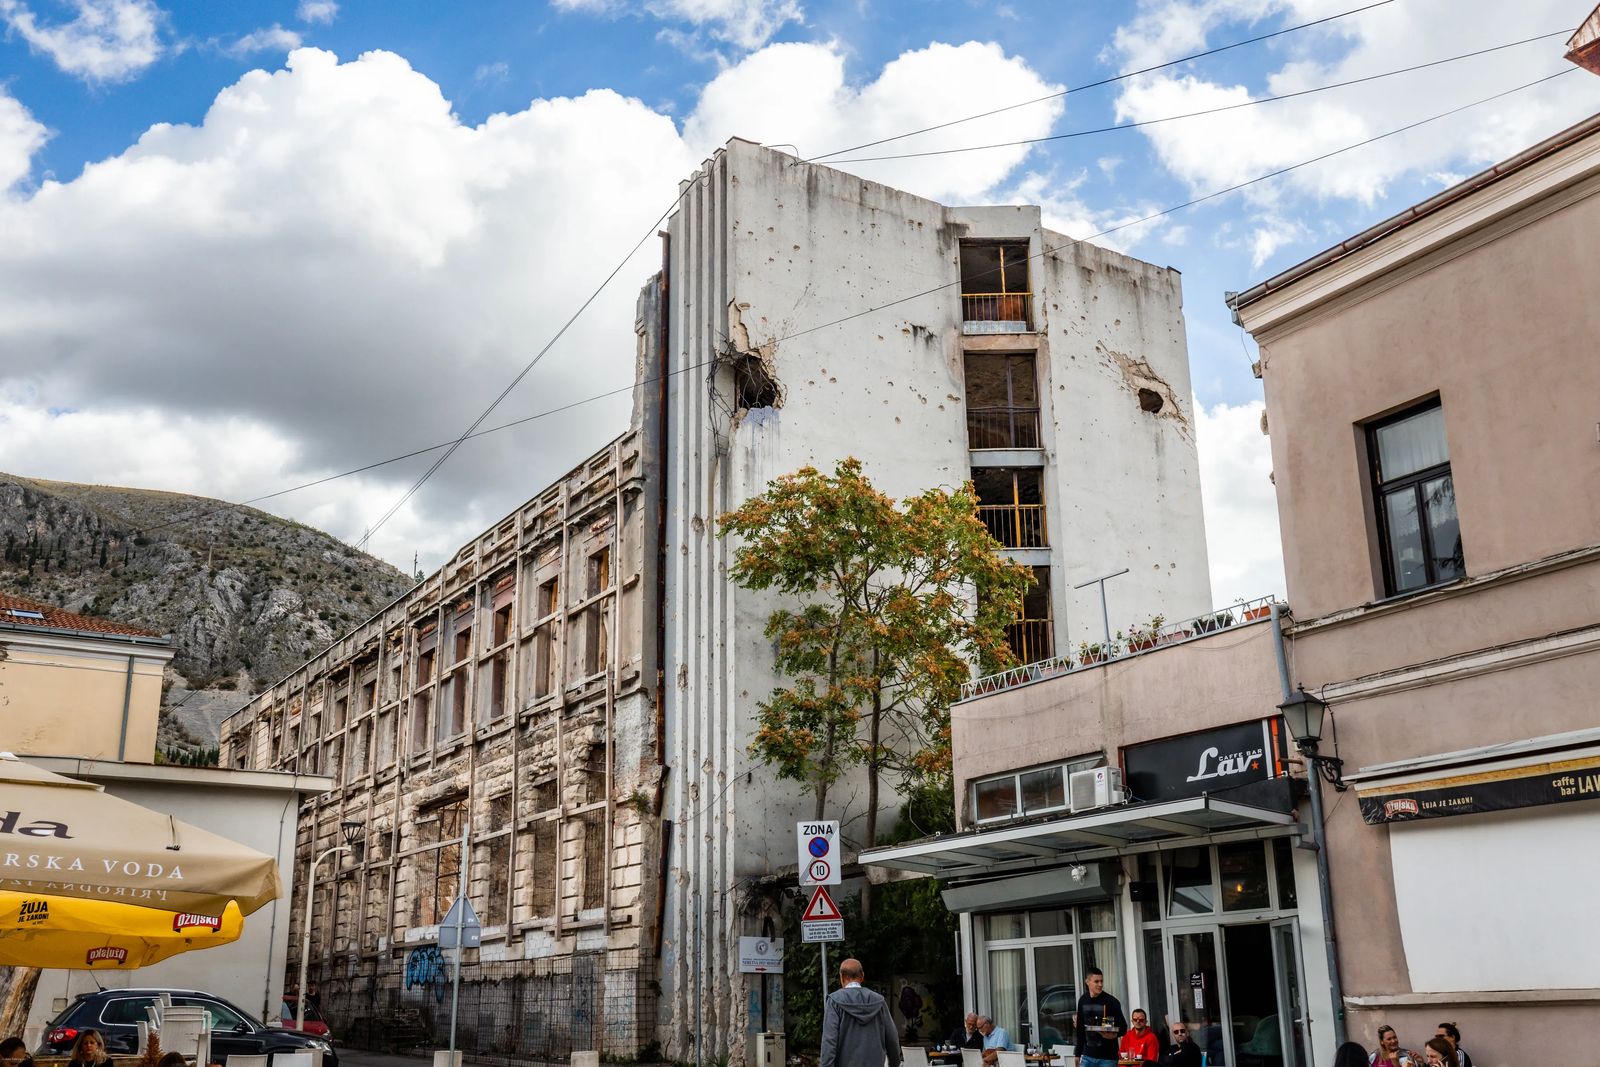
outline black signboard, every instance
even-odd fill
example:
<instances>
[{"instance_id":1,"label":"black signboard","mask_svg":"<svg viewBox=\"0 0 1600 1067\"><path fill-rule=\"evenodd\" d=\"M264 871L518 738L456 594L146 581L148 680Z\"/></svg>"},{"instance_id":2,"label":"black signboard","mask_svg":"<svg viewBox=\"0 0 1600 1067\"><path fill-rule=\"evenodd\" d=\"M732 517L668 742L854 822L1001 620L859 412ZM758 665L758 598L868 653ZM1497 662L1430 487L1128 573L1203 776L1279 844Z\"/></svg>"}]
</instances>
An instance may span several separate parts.
<instances>
[{"instance_id":1,"label":"black signboard","mask_svg":"<svg viewBox=\"0 0 1600 1067\"><path fill-rule=\"evenodd\" d=\"M1144 802L1201 796L1283 775L1283 727L1280 719L1256 720L1216 729L1126 747L1123 752L1124 782L1133 799Z\"/></svg>"},{"instance_id":2,"label":"black signboard","mask_svg":"<svg viewBox=\"0 0 1600 1067\"><path fill-rule=\"evenodd\" d=\"M1595 799L1600 799L1600 755L1576 759L1550 762L1524 767L1474 773L1401 787L1386 787L1371 793L1357 793L1363 820L1372 825Z\"/></svg>"}]
</instances>

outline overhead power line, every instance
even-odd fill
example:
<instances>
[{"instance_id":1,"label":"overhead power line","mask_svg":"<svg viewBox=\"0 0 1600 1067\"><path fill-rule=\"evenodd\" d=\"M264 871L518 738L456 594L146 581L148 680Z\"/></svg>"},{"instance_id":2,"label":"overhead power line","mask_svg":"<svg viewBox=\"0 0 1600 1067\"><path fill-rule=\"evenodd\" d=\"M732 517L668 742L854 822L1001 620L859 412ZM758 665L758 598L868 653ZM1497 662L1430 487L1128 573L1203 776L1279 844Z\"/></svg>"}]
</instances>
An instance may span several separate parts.
<instances>
[{"instance_id":1,"label":"overhead power line","mask_svg":"<svg viewBox=\"0 0 1600 1067\"><path fill-rule=\"evenodd\" d=\"M830 161L828 165L837 166L844 164L949 155L1045 143L1137 128L1213 115L1269 103L1294 99L1332 90L1363 84L1482 56L1527 44L1570 35L1574 29L1568 28L1537 36L1415 65L1305 89L1179 114L1063 133L989 144L870 156L854 156Z\"/></svg>"},{"instance_id":2,"label":"overhead power line","mask_svg":"<svg viewBox=\"0 0 1600 1067\"><path fill-rule=\"evenodd\" d=\"M523 380L599 296L639 249L658 229L661 224L701 179L697 174L686 186L626 254L545 344L487 406L478 415L461 435L448 444L445 451L389 509L374 523L370 525L355 547L364 551L371 539L402 506L453 456L460 445L472 436L489 416Z\"/></svg>"},{"instance_id":3,"label":"overhead power line","mask_svg":"<svg viewBox=\"0 0 1600 1067\"><path fill-rule=\"evenodd\" d=\"M1317 19L1134 70L1127 71L1053 93L911 131L833 151L796 162L817 162L850 153L1018 109L1113 83L1317 26L1387 5L1395 0L1378 0L1371 3Z\"/></svg>"},{"instance_id":4,"label":"overhead power line","mask_svg":"<svg viewBox=\"0 0 1600 1067\"><path fill-rule=\"evenodd\" d=\"M1096 239L1124 229L1157 219L1354 150L1547 82L1579 69L1573 65L1552 74L1470 102L1302 161L1209 193L1159 211L1109 227L1080 239L1068 239L1075 243ZM777 344L834 326L923 297L936 294L961 283L957 280L926 289L834 319L765 341L763 345ZM1028 258L1037 260L1068 246L1059 245L1046 248Z\"/></svg>"}]
</instances>

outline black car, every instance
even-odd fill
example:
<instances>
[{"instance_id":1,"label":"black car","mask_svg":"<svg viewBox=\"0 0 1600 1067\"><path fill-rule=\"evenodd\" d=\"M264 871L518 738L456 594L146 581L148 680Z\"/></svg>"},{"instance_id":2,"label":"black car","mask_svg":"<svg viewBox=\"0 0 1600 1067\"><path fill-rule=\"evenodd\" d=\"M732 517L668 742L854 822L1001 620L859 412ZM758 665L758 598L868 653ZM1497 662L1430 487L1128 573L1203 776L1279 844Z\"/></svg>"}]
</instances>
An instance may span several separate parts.
<instances>
[{"instance_id":1,"label":"black car","mask_svg":"<svg viewBox=\"0 0 1600 1067\"><path fill-rule=\"evenodd\" d=\"M203 991L154 988L105 989L81 995L49 1024L37 1055L60 1055L69 1053L80 1032L91 1029L99 1031L106 1041L107 1051L114 1054L133 1054L137 1048L137 1023L149 1020L147 1009L166 993L175 1005L199 1005L211 1014L211 1058L225 1063L231 1054L253 1055L321 1050L323 1067L337 1067L337 1056L328 1038L260 1024L233 1004Z\"/></svg>"}]
</instances>

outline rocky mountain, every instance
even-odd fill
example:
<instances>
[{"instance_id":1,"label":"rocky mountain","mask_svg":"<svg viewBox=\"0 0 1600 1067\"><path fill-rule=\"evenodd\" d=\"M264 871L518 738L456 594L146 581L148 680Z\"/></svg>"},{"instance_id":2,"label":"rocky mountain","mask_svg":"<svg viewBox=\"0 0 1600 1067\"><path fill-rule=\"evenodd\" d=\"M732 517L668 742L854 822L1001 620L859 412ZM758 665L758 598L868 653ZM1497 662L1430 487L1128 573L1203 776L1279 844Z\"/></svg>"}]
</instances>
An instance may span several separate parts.
<instances>
[{"instance_id":1,"label":"rocky mountain","mask_svg":"<svg viewBox=\"0 0 1600 1067\"><path fill-rule=\"evenodd\" d=\"M262 686L278 680L338 636L411 587L412 579L397 569L318 530L247 507L194 496L145 490L47 481L0 473L0 588L86 614L104 616L171 635L177 650L165 695L162 744L188 748L215 744L216 725Z\"/></svg>"}]
</instances>

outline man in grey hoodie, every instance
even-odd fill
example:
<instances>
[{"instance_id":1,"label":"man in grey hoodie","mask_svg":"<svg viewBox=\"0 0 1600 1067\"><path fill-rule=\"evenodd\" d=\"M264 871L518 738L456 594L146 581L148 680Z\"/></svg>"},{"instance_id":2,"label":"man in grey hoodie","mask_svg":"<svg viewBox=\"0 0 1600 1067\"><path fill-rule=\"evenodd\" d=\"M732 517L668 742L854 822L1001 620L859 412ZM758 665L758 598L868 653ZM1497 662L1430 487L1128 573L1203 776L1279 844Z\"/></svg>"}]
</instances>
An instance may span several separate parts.
<instances>
[{"instance_id":1,"label":"man in grey hoodie","mask_svg":"<svg viewBox=\"0 0 1600 1067\"><path fill-rule=\"evenodd\" d=\"M826 998L822 1034L820 1067L894 1067L901 1067L901 1054L897 1035L888 1004L882 996L863 987L864 969L856 959L844 959L839 968L840 987Z\"/></svg>"}]
</instances>

